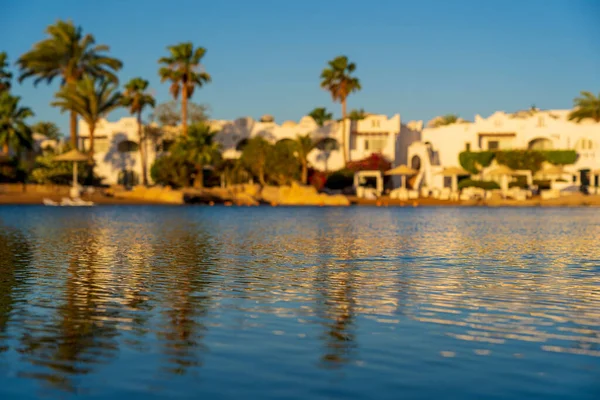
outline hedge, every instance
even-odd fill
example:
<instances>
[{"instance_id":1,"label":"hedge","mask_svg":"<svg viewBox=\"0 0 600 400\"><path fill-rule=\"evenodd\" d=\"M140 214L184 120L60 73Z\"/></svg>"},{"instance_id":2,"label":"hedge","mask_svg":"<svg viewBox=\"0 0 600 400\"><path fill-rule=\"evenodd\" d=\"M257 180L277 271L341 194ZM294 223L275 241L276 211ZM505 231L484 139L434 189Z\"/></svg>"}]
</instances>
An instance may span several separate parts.
<instances>
[{"instance_id":1,"label":"hedge","mask_svg":"<svg viewBox=\"0 0 600 400\"><path fill-rule=\"evenodd\" d=\"M536 172L540 170L543 162L545 161L555 165L564 165L576 163L577 157L577 153L573 150L553 150L547 151L525 150L507 150L501 151L461 152L459 156L460 165L466 170L474 174L480 172L476 167L476 163L484 167L488 167L494 159L500 164L505 165L512 169L521 170L529 170Z\"/></svg>"},{"instance_id":2,"label":"hedge","mask_svg":"<svg viewBox=\"0 0 600 400\"><path fill-rule=\"evenodd\" d=\"M501 189L500 188L500 187L496 182L492 181L483 181L468 179L462 179L458 184L458 189L462 189L468 187L472 187L481 188L485 190Z\"/></svg>"}]
</instances>

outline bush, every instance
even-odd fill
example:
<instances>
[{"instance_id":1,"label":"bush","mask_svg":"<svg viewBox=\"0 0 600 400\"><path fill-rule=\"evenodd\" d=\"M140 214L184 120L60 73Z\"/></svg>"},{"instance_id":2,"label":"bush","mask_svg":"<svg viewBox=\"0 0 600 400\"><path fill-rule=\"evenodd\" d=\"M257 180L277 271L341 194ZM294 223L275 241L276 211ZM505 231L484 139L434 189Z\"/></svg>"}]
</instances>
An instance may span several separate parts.
<instances>
[{"instance_id":1,"label":"bush","mask_svg":"<svg viewBox=\"0 0 600 400\"><path fill-rule=\"evenodd\" d=\"M173 155L166 155L155 160L150 169L150 174L155 183L162 185L168 185L176 188L190 186L192 179L192 175L195 171L194 165L178 157L174 157Z\"/></svg>"},{"instance_id":2,"label":"bush","mask_svg":"<svg viewBox=\"0 0 600 400\"><path fill-rule=\"evenodd\" d=\"M577 152L574 150L552 150L548 151L541 151L545 158L545 160L555 165L565 165L574 164L577 160Z\"/></svg>"},{"instance_id":3,"label":"bush","mask_svg":"<svg viewBox=\"0 0 600 400\"><path fill-rule=\"evenodd\" d=\"M545 161L555 165L564 165L576 163L577 157L577 153L573 150L555 150L547 151L525 150L507 150L503 151L461 152L459 156L460 165L466 170L474 174L479 172L475 165L476 163L484 167L488 167L494 159L500 164L505 165L512 169L521 170L529 170L536 172L540 170L541 164Z\"/></svg>"},{"instance_id":4,"label":"bush","mask_svg":"<svg viewBox=\"0 0 600 400\"><path fill-rule=\"evenodd\" d=\"M346 164L346 169L354 172L358 171L371 170L387 171L387 170L391 169L391 164L382 154L374 153L368 157L364 159L356 161L351 161Z\"/></svg>"},{"instance_id":5,"label":"bush","mask_svg":"<svg viewBox=\"0 0 600 400\"><path fill-rule=\"evenodd\" d=\"M341 169L343 170L336 171L330 174L326 181L325 185L328 189L337 190L341 190L345 188L353 186L354 181L354 172L350 170L346 169Z\"/></svg>"},{"instance_id":6,"label":"bush","mask_svg":"<svg viewBox=\"0 0 600 400\"><path fill-rule=\"evenodd\" d=\"M512 150L508 151L497 151L495 158L499 164L505 165L514 170L529 170L535 172L539 171L541 168L542 162L546 161L544 154L539 151L523 150Z\"/></svg>"},{"instance_id":7,"label":"bush","mask_svg":"<svg viewBox=\"0 0 600 400\"><path fill-rule=\"evenodd\" d=\"M481 181L469 179L462 179L458 184L458 188L461 189L468 187L472 187L481 188L485 190L501 189L500 188L500 187L496 182L492 181Z\"/></svg>"},{"instance_id":8,"label":"bush","mask_svg":"<svg viewBox=\"0 0 600 400\"><path fill-rule=\"evenodd\" d=\"M476 163L484 167L488 167L491 163L494 158L495 153L490 151L474 152L467 151L459 153L459 160L460 164L465 170L474 174L478 173L479 171L475 165Z\"/></svg>"}]
</instances>

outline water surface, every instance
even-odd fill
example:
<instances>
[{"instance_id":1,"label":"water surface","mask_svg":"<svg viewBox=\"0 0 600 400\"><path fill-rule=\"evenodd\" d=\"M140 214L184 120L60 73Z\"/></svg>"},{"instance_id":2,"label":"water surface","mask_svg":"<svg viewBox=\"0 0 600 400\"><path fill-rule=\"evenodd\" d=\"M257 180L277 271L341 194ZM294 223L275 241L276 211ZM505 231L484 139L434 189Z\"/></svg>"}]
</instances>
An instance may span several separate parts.
<instances>
[{"instance_id":1,"label":"water surface","mask_svg":"<svg viewBox=\"0 0 600 400\"><path fill-rule=\"evenodd\" d=\"M0 399L70 398L121 399L188 398L333 399L433 399L600 399L600 211L596 209L410 208L130 207L60 208L29 206L1 206L0 211Z\"/></svg>"}]
</instances>

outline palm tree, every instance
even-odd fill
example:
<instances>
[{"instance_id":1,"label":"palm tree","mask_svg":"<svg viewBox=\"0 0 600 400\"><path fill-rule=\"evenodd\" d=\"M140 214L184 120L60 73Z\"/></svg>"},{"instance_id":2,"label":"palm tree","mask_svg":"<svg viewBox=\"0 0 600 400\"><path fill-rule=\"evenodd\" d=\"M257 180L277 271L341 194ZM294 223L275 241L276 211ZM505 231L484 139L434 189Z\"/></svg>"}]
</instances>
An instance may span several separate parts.
<instances>
[{"instance_id":1,"label":"palm tree","mask_svg":"<svg viewBox=\"0 0 600 400\"><path fill-rule=\"evenodd\" d=\"M11 146L16 152L23 148L31 149L33 142L31 129L27 124L26 119L35 115L29 107L23 107L19 105L20 97L10 95L8 91L0 93L0 141L2 148L4 154L8 154Z\"/></svg>"},{"instance_id":2,"label":"palm tree","mask_svg":"<svg viewBox=\"0 0 600 400\"><path fill-rule=\"evenodd\" d=\"M356 64L348 61L347 56L339 56L328 62L329 67L324 69L321 74L321 87L331 93L333 102L340 102L342 107L342 140L344 163L347 163L346 128L346 109L347 105L346 101L348 96L352 93L361 89L359 79L350 75L356 70Z\"/></svg>"},{"instance_id":3,"label":"palm tree","mask_svg":"<svg viewBox=\"0 0 600 400\"><path fill-rule=\"evenodd\" d=\"M32 126L32 131L39 134L44 135L46 138L58 141L62 136L60 130L56 124L52 122L48 121L40 121Z\"/></svg>"},{"instance_id":4,"label":"palm tree","mask_svg":"<svg viewBox=\"0 0 600 400\"><path fill-rule=\"evenodd\" d=\"M315 122L316 122L318 126L323 126L325 122L330 120L334 117L332 113L328 113L325 107L317 107L312 110L308 115L308 116L312 117Z\"/></svg>"},{"instance_id":5,"label":"palm tree","mask_svg":"<svg viewBox=\"0 0 600 400\"><path fill-rule=\"evenodd\" d=\"M582 91L581 96L574 99L574 109L569 115L569 120L573 120L578 123L586 119L590 119L596 122L596 123L600 122L600 94L596 97L590 92L586 91Z\"/></svg>"},{"instance_id":6,"label":"palm tree","mask_svg":"<svg viewBox=\"0 0 600 400\"><path fill-rule=\"evenodd\" d=\"M203 171L206 166L215 164L220 159L220 145L214 139L217 132L213 131L209 125L202 123L197 123L190 126L189 135L181 137L172 148L171 153L181 157L195 166L196 170L196 175L194 181L194 188L203 188Z\"/></svg>"},{"instance_id":7,"label":"palm tree","mask_svg":"<svg viewBox=\"0 0 600 400\"><path fill-rule=\"evenodd\" d=\"M453 124L461 121L461 120L458 115L454 114L448 114L443 116L439 116L430 121L428 125L431 127L439 127Z\"/></svg>"},{"instance_id":8,"label":"palm tree","mask_svg":"<svg viewBox=\"0 0 600 400\"><path fill-rule=\"evenodd\" d=\"M12 73L6 69L9 65L7 61L7 52L0 52L0 92L8 91L11 87Z\"/></svg>"},{"instance_id":9,"label":"palm tree","mask_svg":"<svg viewBox=\"0 0 600 400\"><path fill-rule=\"evenodd\" d=\"M19 82L27 78L35 76L34 86L45 80L49 85L55 77L60 77L62 81L61 85L75 85L85 74L93 77L107 79L116 83L118 79L115 74L122 66L122 62L105 54L110 48L105 45L96 45L94 36L89 34L83 35L82 28L74 25L72 21L64 21L60 20L55 24L50 26L45 30L49 37L35 44L33 49L23 55L18 59L17 63L21 71ZM70 118L70 131L72 147L77 148L77 115L75 111L71 111Z\"/></svg>"},{"instance_id":10,"label":"palm tree","mask_svg":"<svg viewBox=\"0 0 600 400\"><path fill-rule=\"evenodd\" d=\"M298 158L300 162L302 169L301 175L302 183L306 185L308 181L308 154L315 148L315 143L312 139L309 134L304 135L297 135L294 143Z\"/></svg>"},{"instance_id":11,"label":"palm tree","mask_svg":"<svg viewBox=\"0 0 600 400\"><path fill-rule=\"evenodd\" d=\"M352 109L348 115L348 119L350 119L352 121L357 121L365 119L367 117L367 113L365 113L364 109L356 110L358 109Z\"/></svg>"},{"instance_id":12,"label":"palm tree","mask_svg":"<svg viewBox=\"0 0 600 400\"><path fill-rule=\"evenodd\" d=\"M137 116L139 147L142 170L142 179L143 185L148 185L147 174L147 164L145 143L145 139L143 136L142 113L145 107L155 107L155 100L153 96L146 91L148 87L148 81L138 77L130 80L125 86L125 90L123 98L123 105L129 108L130 113Z\"/></svg>"},{"instance_id":13,"label":"palm tree","mask_svg":"<svg viewBox=\"0 0 600 400\"><path fill-rule=\"evenodd\" d=\"M176 100L181 92L182 114L182 132L185 137L187 134L187 102L192 96L196 87L201 87L205 84L211 81L210 75L202 69L201 61L207 50L201 46L195 49L190 41L176 45L167 47L171 55L159 59L159 64L165 64L160 68L159 73L162 82L167 80L171 81L170 92Z\"/></svg>"},{"instance_id":14,"label":"palm tree","mask_svg":"<svg viewBox=\"0 0 600 400\"><path fill-rule=\"evenodd\" d=\"M62 112L67 111L73 112L81 116L88 126L90 143L89 148L89 152L92 156L94 152L94 131L99 120L115 109L122 105L121 93L117 91L117 85L107 80L102 80L96 81L92 76L86 75L73 86L69 85L64 86L57 92L56 96L57 100L50 105L60 107Z\"/></svg>"}]
</instances>

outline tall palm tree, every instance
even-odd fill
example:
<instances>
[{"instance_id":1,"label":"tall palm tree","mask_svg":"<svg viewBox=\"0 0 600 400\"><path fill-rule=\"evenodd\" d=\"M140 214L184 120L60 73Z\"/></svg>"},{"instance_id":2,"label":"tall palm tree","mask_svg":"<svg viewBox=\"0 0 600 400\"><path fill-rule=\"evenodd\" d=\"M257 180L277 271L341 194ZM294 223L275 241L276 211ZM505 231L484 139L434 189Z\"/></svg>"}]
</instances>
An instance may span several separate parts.
<instances>
[{"instance_id":1,"label":"tall palm tree","mask_svg":"<svg viewBox=\"0 0 600 400\"><path fill-rule=\"evenodd\" d=\"M182 116L182 132L185 137L188 131L187 126L188 122L187 111L187 107L188 99L191 98L196 87L201 87L205 84L211 81L210 75L204 71L201 62L206 52L206 48L200 47L194 49L193 44L189 42L181 43L180 44L168 47L170 55L159 59L158 63L164 65L159 70L159 75L161 78L161 82L171 81L170 92L176 100L181 92Z\"/></svg>"},{"instance_id":2,"label":"tall palm tree","mask_svg":"<svg viewBox=\"0 0 600 400\"><path fill-rule=\"evenodd\" d=\"M89 34L83 35L82 28L74 25L72 21L65 21L59 20L53 25L48 26L46 30L47 38L35 44L33 48L18 59L17 63L21 71L19 82L27 78L35 76L34 86L45 80L49 85L57 76L61 78L61 85L75 85L85 74L93 77L106 79L117 83L118 79L115 74L122 66L122 62L105 54L110 48L105 45L96 45L94 36ZM77 148L77 114L74 110L70 113L70 128L71 142L74 148Z\"/></svg>"},{"instance_id":3,"label":"tall palm tree","mask_svg":"<svg viewBox=\"0 0 600 400\"><path fill-rule=\"evenodd\" d=\"M137 116L139 147L142 170L142 181L144 185L148 185L147 174L147 164L145 138L143 136L142 113L145 107L155 107L155 99L147 90L149 82L139 77L138 77L130 80L125 86L125 91L123 97L123 105L129 108L130 113Z\"/></svg>"},{"instance_id":4,"label":"tall palm tree","mask_svg":"<svg viewBox=\"0 0 600 400\"><path fill-rule=\"evenodd\" d=\"M82 117L87 124L89 129L90 141L89 152L92 156L94 152L94 132L99 120L115 109L122 105L121 94L118 90L117 85L107 80L102 80L96 81L93 77L86 75L73 86L68 85L61 88L56 95L57 100L50 105L60 107L62 112L67 111L74 112Z\"/></svg>"},{"instance_id":5,"label":"tall palm tree","mask_svg":"<svg viewBox=\"0 0 600 400\"><path fill-rule=\"evenodd\" d=\"M326 121L328 121L332 119L333 118L333 114L328 112L327 111L325 107L317 107L312 110L308 115L309 116L313 118L313 119L317 124L318 125L322 127Z\"/></svg>"},{"instance_id":6,"label":"tall palm tree","mask_svg":"<svg viewBox=\"0 0 600 400\"><path fill-rule=\"evenodd\" d=\"M19 105L20 97L10 95L8 91L0 93L0 142L4 154L8 154L10 146L16 151L18 151L23 148L31 149L33 142L31 129L27 123L26 119L35 115L29 107L23 107Z\"/></svg>"},{"instance_id":7,"label":"tall palm tree","mask_svg":"<svg viewBox=\"0 0 600 400\"><path fill-rule=\"evenodd\" d=\"M598 96L594 96L591 92L587 91L582 91L581 96L574 99L574 107L573 111L569 115L569 120L573 120L578 123L586 119L590 119L596 122L596 123L600 122L600 93Z\"/></svg>"},{"instance_id":8,"label":"tall palm tree","mask_svg":"<svg viewBox=\"0 0 600 400\"><path fill-rule=\"evenodd\" d=\"M6 69L9 65L7 61L7 52L0 52L0 92L8 91L11 87L12 73Z\"/></svg>"},{"instance_id":9,"label":"tall palm tree","mask_svg":"<svg viewBox=\"0 0 600 400\"><path fill-rule=\"evenodd\" d=\"M321 87L330 93L333 101L341 103L342 109L342 140L344 163L347 163L348 158L347 154L346 135L346 119L347 97L352 93L360 90L361 87L359 79L350 75L356 70L356 64L349 61L346 56L339 56L328 62L328 67L323 70L321 74Z\"/></svg>"},{"instance_id":10,"label":"tall palm tree","mask_svg":"<svg viewBox=\"0 0 600 400\"><path fill-rule=\"evenodd\" d=\"M195 166L196 172L194 183L194 188L203 188L203 175L204 167L215 164L220 158L220 146L214 139L217 132L213 131L209 125L202 123L197 123L190 126L189 135L180 137L171 150L171 153L181 157Z\"/></svg>"},{"instance_id":11,"label":"tall palm tree","mask_svg":"<svg viewBox=\"0 0 600 400\"><path fill-rule=\"evenodd\" d=\"M59 140L61 138L62 134L60 130L56 124L52 122L48 121L40 121L32 126L32 131L39 134L43 135L49 139L55 140Z\"/></svg>"},{"instance_id":12,"label":"tall palm tree","mask_svg":"<svg viewBox=\"0 0 600 400\"><path fill-rule=\"evenodd\" d=\"M314 148L316 143L312 139L309 134L304 135L297 135L297 136L294 142L296 153L297 151L297 157L300 162L302 170L301 171L301 175L302 183L306 185L308 181L308 155Z\"/></svg>"}]
</instances>

